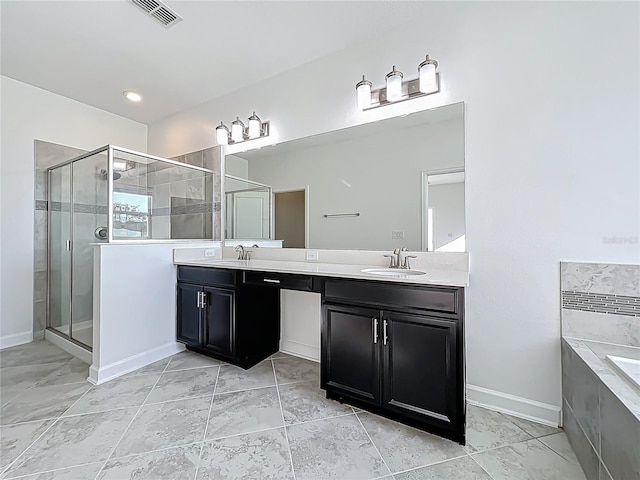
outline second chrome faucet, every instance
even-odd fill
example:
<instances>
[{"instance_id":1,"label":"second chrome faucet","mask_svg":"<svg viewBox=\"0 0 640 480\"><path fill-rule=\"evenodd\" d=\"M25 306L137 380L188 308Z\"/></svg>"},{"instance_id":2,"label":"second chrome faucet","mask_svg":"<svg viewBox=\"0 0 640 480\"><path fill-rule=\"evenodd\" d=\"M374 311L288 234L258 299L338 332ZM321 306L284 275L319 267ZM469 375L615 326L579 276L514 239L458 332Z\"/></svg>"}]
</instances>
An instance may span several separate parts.
<instances>
[{"instance_id":1,"label":"second chrome faucet","mask_svg":"<svg viewBox=\"0 0 640 480\"><path fill-rule=\"evenodd\" d=\"M388 268L406 269L410 269L409 259L418 257L414 255L403 254L403 252L407 252L409 250L405 247L400 248L396 248L392 254L388 254L383 256L390 259L390 263Z\"/></svg>"}]
</instances>

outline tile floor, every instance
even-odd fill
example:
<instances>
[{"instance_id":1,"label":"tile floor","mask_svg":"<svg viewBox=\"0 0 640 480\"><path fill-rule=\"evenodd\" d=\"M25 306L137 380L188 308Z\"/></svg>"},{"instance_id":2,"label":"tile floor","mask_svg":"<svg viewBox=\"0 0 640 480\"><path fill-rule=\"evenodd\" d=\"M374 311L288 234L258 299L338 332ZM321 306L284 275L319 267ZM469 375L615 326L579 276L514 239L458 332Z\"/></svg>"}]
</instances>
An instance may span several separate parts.
<instances>
[{"instance_id":1,"label":"tile floor","mask_svg":"<svg viewBox=\"0 0 640 480\"><path fill-rule=\"evenodd\" d=\"M279 353L248 371L186 351L98 387L86 382L88 367L52 345L43 341L0 351L0 470L2 479L22 478L27 480L98 479L197 479L370 479L381 478L401 480L436 479L475 480L560 480L585 479L563 431L475 407L468 407L468 443L466 447L324 398L319 387L318 364Z\"/></svg>"}]
</instances>

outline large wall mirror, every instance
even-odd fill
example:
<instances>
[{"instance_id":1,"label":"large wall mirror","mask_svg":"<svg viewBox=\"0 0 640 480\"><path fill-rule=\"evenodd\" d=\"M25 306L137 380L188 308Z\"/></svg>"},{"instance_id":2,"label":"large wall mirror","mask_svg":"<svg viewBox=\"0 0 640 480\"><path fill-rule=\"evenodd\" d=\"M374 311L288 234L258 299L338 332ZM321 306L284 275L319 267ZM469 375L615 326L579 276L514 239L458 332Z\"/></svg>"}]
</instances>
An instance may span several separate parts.
<instances>
[{"instance_id":1,"label":"large wall mirror","mask_svg":"<svg viewBox=\"0 0 640 480\"><path fill-rule=\"evenodd\" d=\"M285 248L389 250L405 246L411 250L448 251L465 251L464 172L464 103L456 104L286 142L277 145L225 156L226 239L256 240L263 238L282 240Z\"/></svg>"}]
</instances>

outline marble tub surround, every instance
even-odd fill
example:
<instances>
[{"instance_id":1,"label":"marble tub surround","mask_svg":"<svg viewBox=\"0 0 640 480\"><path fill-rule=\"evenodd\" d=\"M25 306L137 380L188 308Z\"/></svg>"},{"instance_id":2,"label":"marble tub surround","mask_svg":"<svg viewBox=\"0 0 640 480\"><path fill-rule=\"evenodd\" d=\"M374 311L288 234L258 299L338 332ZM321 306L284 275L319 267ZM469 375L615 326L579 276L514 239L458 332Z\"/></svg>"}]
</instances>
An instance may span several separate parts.
<instances>
[{"instance_id":1,"label":"marble tub surround","mask_svg":"<svg viewBox=\"0 0 640 480\"><path fill-rule=\"evenodd\" d=\"M333 277L358 278L383 281L394 281L427 285L434 284L454 286L469 286L469 253L441 252L405 252L419 257L411 260L411 269L425 271L426 275L403 276L400 268L397 277L381 276L362 272L361 269L388 267L389 260L382 255L391 253L384 251L334 250L259 248L248 248L252 251L250 260L240 263L225 261L237 259L237 253L233 247L213 247L209 249L197 248L174 249L174 264L180 265L203 266L262 271L278 273L297 273ZM319 261L306 261L306 251L318 252Z\"/></svg>"},{"instance_id":2,"label":"marble tub surround","mask_svg":"<svg viewBox=\"0 0 640 480\"><path fill-rule=\"evenodd\" d=\"M290 479L414 479L488 480L509 479L581 480L585 478L563 432L472 406L467 414L474 427L466 447L325 398L318 385L317 363L279 353L264 361L254 375L252 368L241 376L235 367L189 352L182 352L123 378L117 387L87 385L88 391L66 411L41 420L0 426L0 474L3 479L17 478L58 480L225 479L267 478ZM28 365L28 355L19 351L29 345L0 352L0 360L6 359L11 368ZM165 380L178 373L186 380L170 395ZM39 342L48 351L43 360L64 358L64 351L55 356L55 347ZM203 382L203 377L216 379L212 382ZM154 390L163 393L154 399Z\"/></svg>"},{"instance_id":3,"label":"marble tub surround","mask_svg":"<svg viewBox=\"0 0 640 480\"><path fill-rule=\"evenodd\" d=\"M640 393L631 384L616 373L606 359L607 355L618 355L630 358L640 359L640 349L636 348L583 340L564 338L562 342L563 392L563 420L566 433L588 479L604 479L623 480L640 478L640 456L637 449L640 444Z\"/></svg>"},{"instance_id":4,"label":"marble tub surround","mask_svg":"<svg viewBox=\"0 0 640 480\"><path fill-rule=\"evenodd\" d=\"M562 315L562 336L640 347L640 265L629 265L561 262Z\"/></svg>"}]
</instances>

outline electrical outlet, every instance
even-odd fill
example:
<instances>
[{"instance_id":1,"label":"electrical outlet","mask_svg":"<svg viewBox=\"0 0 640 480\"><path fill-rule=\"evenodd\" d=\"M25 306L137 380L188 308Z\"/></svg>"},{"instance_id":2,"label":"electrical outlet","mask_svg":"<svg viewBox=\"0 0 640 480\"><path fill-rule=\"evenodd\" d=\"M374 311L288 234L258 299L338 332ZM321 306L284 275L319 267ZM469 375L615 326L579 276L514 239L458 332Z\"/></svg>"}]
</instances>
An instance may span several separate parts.
<instances>
[{"instance_id":1,"label":"electrical outlet","mask_svg":"<svg viewBox=\"0 0 640 480\"><path fill-rule=\"evenodd\" d=\"M394 239L404 239L404 231L396 230L392 230L391 234L391 238Z\"/></svg>"},{"instance_id":2,"label":"electrical outlet","mask_svg":"<svg viewBox=\"0 0 640 480\"><path fill-rule=\"evenodd\" d=\"M215 257L216 253L216 250L214 249L205 249L204 252L204 256L207 257Z\"/></svg>"},{"instance_id":3,"label":"electrical outlet","mask_svg":"<svg viewBox=\"0 0 640 480\"><path fill-rule=\"evenodd\" d=\"M309 261L318 261L319 256L319 252L317 251L312 251L308 250L307 252L306 250L306 260Z\"/></svg>"}]
</instances>

